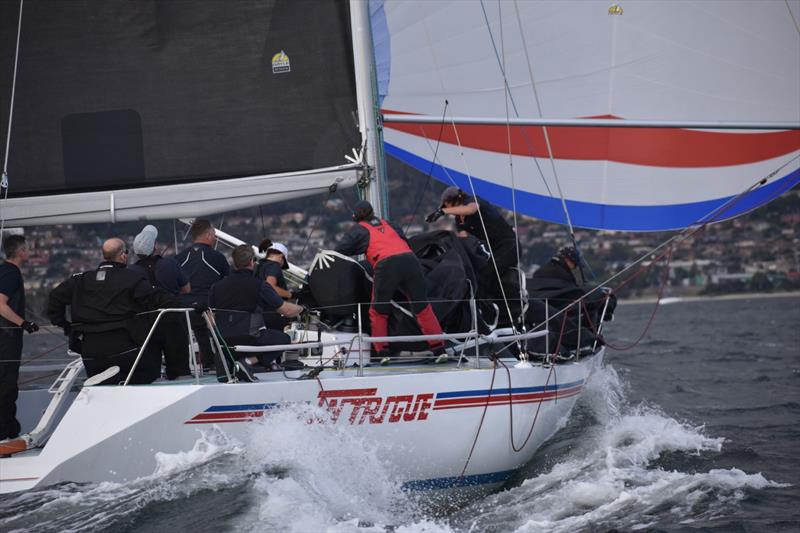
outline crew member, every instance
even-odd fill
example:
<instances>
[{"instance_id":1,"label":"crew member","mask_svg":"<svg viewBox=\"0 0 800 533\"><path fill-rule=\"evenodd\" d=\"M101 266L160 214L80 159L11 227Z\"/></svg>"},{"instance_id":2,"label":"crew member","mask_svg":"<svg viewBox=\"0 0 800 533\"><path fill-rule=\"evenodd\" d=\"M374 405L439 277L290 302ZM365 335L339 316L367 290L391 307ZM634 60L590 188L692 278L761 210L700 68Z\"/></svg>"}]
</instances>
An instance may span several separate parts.
<instances>
[{"instance_id":1,"label":"crew member","mask_svg":"<svg viewBox=\"0 0 800 533\"><path fill-rule=\"evenodd\" d=\"M162 256L156 253L157 228L148 224L134 239L133 250L139 260L129 268L145 277L152 286L162 288L174 296L190 293L191 287L188 278L174 258ZM151 340L154 346L163 353L167 378L171 380L190 373L189 363L190 353L186 320L184 314L166 313L161 318ZM153 322L156 315L152 315Z\"/></svg>"},{"instance_id":2,"label":"crew member","mask_svg":"<svg viewBox=\"0 0 800 533\"><path fill-rule=\"evenodd\" d=\"M371 305L369 311L372 335L378 337L388 336L388 318L391 311L390 301L398 290L402 291L409 299L422 333L426 335L438 335L442 333L442 329L427 299L425 280L420 263L409 247L401 229L388 221L375 217L371 203L359 200L354 207L353 218L357 224L345 235L334 251L346 255L366 254L366 258L372 267L374 280ZM388 344L384 342L374 342L373 346L378 357L382 359L389 356ZM429 340L428 343L436 356L444 353L442 340Z\"/></svg>"},{"instance_id":3,"label":"crew member","mask_svg":"<svg viewBox=\"0 0 800 533\"><path fill-rule=\"evenodd\" d=\"M256 277L261 277L261 271L264 265L268 260L266 256L269 249L272 245L272 240L268 238L264 238L258 245L258 252L264 256L257 260L254 270Z\"/></svg>"},{"instance_id":4,"label":"crew member","mask_svg":"<svg viewBox=\"0 0 800 533\"><path fill-rule=\"evenodd\" d=\"M23 279L20 269L30 255L23 235L10 235L2 242L6 259L0 266L0 440L14 438L19 435L21 428L16 416L16 402L18 395L18 380L23 342L22 336L23 330L32 333L39 330L38 324L25 320L25 299Z\"/></svg>"},{"instance_id":5,"label":"crew member","mask_svg":"<svg viewBox=\"0 0 800 533\"><path fill-rule=\"evenodd\" d=\"M442 191L440 208L425 219L431 223L446 214L455 216L456 226L459 236L473 235L483 242L492 253L492 260L487 263L479 273L480 280L491 295L500 296L500 285L498 281L506 271L517 264L516 250L517 246L516 236L512 228L499 212L489 203L474 197L468 197L464 191L457 187L451 186Z\"/></svg>"},{"instance_id":6,"label":"crew member","mask_svg":"<svg viewBox=\"0 0 800 533\"><path fill-rule=\"evenodd\" d=\"M71 337L71 346L80 350L88 377L96 375L115 365L120 367L120 374L105 379L104 383L115 383L125 380L147 335L149 320L139 314L160 308L180 306L178 298L160 288L155 287L138 272L126 268L128 253L123 241L117 238L112 238L105 241L102 246L103 261L96 270L74 275L60 284L50 293L48 305L48 316L52 323L63 328ZM132 375L131 383L150 383L160 376L161 358L160 351L149 344ZM66 319L66 309L70 306L71 320Z\"/></svg>"},{"instance_id":7,"label":"crew member","mask_svg":"<svg viewBox=\"0 0 800 533\"><path fill-rule=\"evenodd\" d=\"M281 298L288 300L293 298L293 293L288 290L287 284L282 271L289 268L288 259L288 249L282 243L271 243L265 251L266 257L263 261L259 262L256 269L256 277L267 282ZM272 310L264 313L264 318L268 327L273 329L282 330L288 324L288 320Z\"/></svg>"},{"instance_id":8,"label":"crew member","mask_svg":"<svg viewBox=\"0 0 800 533\"><path fill-rule=\"evenodd\" d=\"M547 263L534 272L533 278L559 279L580 286L584 285L579 267L579 257L575 248L571 246L565 246L560 249L555 256L550 259Z\"/></svg>"},{"instance_id":9,"label":"crew member","mask_svg":"<svg viewBox=\"0 0 800 533\"><path fill-rule=\"evenodd\" d=\"M227 260L224 255L214 249L217 240L214 228L208 219L196 219L192 224L190 230L193 242L191 246L179 254L176 259L189 279L192 290L181 298L187 306L201 305L208 305L208 296L211 286L229 274L230 268ZM200 350L204 368L210 368L212 363L212 352L208 329L199 315L193 315L192 324Z\"/></svg>"},{"instance_id":10,"label":"crew member","mask_svg":"<svg viewBox=\"0 0 800 533\"><path fill-rule=\"evenodd\" d=\"M209 303L215 310L216 321L224 340L228 346L238 344L265 346L290 344L291 340L284 332L266 328L264 322L262 312L266 310L273 310L286 317L296 317L304 311L303 307L283 300L270 285L254 276L253 272L255 256L251 247L247 245L239 245L232 251L232 258L235 270L229 276L213 285L209 295ZM240 357L237 361L251 374L254 370L253 365L259 363L268 370L277 370L283 352L265 352L256 356Z\"/></svg>"}]
</instances>

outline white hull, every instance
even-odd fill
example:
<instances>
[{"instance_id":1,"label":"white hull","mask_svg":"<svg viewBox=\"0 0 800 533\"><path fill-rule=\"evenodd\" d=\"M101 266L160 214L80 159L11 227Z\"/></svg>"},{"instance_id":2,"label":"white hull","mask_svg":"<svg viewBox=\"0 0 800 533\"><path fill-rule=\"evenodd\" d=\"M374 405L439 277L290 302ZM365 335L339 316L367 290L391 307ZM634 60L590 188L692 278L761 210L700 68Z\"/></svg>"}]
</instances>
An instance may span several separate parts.
<instances>
[{"instance_id":1,"label":"white hull","mask_svg":"<svg viewBox=\"0 0 800 533\"><path fill-rule=\"evenodd\" d=\"M64 482L126 482L155 473L157 452L172 453L190 451L200 437L200 430L216 426L232 438L246 443L253 423L267 418L272 409L297 404L319 405L330 414L326 423L350 426L384 450L398 479L411 491L480 485L487 489L499 484L532 458L537 448L564 424L592 371L601 364L604 350L574 363L558 364L553 372L549 367L514 368L516 361L506 360L494 372L484 359L484 368L457 368L454 363L443 365L368 367L359 378L355 369L323 371L318 380L289 381L280 373L261 374L261 382L233 384L174 382L144 386L102 386L82 388L44 446L0 459L0 492L7 493ZM513 418L515 452L510 433L511 411ZM25 392L21 396L21 414L25 412ZM535 418L531 437L524 443Z\"/></svg>"}]
</instances>

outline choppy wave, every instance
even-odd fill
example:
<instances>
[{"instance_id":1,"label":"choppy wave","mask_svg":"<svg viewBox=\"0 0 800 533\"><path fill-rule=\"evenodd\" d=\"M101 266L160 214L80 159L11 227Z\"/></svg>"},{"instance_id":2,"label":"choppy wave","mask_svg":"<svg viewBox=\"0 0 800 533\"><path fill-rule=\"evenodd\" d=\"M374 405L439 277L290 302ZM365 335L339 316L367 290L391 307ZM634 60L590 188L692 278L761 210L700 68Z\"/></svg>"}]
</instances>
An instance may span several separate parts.
<instances>
[{"instance_id":1,"label":"choppy wave","mask_svg":"<svg viewBox=\"0 0 800 533\"><path fill-rule=\"evenodd\" d=\"M261 422L252 424L246 444L230 439L217 429L204 431L191 451L174 454L157 453L158 468L153 475L130 483L66 484L0 499L0 528L4 531L127 531L190 529L197 532L227 529L251 531L410 532L439 533L462 531L578 531L601 527L633 530L656 526L666 515L678 522L705 520L731 512L749 492L783 486L758 473L747 473L737 468L702 468L704 455L723 455L724 439L707 434L705 428L677 420L653 406L628 404L624 385L611 365L594 375L578 405L573 421L548 443L534 462L509 488L442 516L428 517L429 510L415 498L403 493L387 458L398 450L382 449L352 427L309 422L325 414L305 405L275 410Z\"/></svg>"},{"instance_id":2,"label":"choppy wave","mask_svg":"<svg viewBox=\"0 0 800 533\"><path fill-rule=\"evenodd\" d=\"M18 531L97 531L134 525L143 510L154 503L186 499L204 490L220 490L240 485L246 481L248 473L236 466L235 458L242 448L217 429L203 431L191 451L174 454L157 453L158 467L153 475L122 484L109 482L92 484L68 483L12 495L0 502L0 530L11 532Z\"/></svg>"},{"instance_id":3,"label":"choppy wave","mask_svg":"<svg viewBox=\"0 0 800 533\"><path fill-rule=\"evenodd\" d=\"M666 454L698 455L721 452L725 439L707 436L703 428L677 421L654 407L625 405L622 383L612 367L608 367L596 375L582 405L590 409L599 424L587 429L570 455L549 469L526 479L518 486L496 494L461 512L456 521L461 529L472 531L565 532L607 527L635 530L654 526L666 514L685 520L707 519L729 510L751 490L785 486L768 480L760 473L748 474L738 469L711 469L705 472L669 470L659 465L659 459Z\"/></svg>"}]
</instances>

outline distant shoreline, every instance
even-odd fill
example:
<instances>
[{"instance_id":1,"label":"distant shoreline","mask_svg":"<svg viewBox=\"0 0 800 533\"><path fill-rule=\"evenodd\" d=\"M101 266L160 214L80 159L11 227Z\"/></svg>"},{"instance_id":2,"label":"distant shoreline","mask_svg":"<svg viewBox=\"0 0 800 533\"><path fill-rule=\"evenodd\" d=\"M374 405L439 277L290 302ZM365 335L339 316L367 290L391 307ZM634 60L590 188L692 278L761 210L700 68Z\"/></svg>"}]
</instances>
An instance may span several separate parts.
<instances>
[{"instance_id":1,"label":"distant shoreline","mask_svg":"<svg viewBox=\"0 0 800 533\"><path fill-rule=\"evenodd\" d=\"M776 298L791 298L793 297L800 298L800 291L783 291L785 292L764 293L760 292L752 293L743 293L716 295L690 296L679 296L680 300L676 303L700 301L723 300L755 299ZM619 299L619 305L625 305L655 303L659 299L655 297L645 297L647 298L627 299ZM671 296L667 297L662 297L662 299L674 297Z\"/></svg>"}]
</instances>

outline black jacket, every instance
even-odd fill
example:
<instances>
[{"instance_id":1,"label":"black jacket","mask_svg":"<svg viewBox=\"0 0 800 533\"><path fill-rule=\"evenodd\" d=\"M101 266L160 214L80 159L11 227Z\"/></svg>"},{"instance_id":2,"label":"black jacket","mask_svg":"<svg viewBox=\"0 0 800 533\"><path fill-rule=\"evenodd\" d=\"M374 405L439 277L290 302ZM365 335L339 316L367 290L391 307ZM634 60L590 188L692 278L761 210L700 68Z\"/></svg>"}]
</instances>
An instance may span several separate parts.
<instances>
[{"instance_id":1,"label":"black jacket","mask_svg":"<svg viewBox=\"0 0 800 533\"><path fill-rule=\"evenodd\" d=\"M153 286L138 272L128 270L124 264L107 261L100 264L97 270L77 274L67 279L50 292L47 311L48 317L53 324L62 327L71 327L75 331L91 332L108 331L120 328L139 331L148 322L136 315L140 312L169 307L180 307L179 299L164 290ZM66 309L69 305L71 320L66 319Z\"/></svg>"},{"instance_id":2,"label":"black jacket","mask_svg":"<svg viewBox=\"0 0 800 533\"><path fill-rule=\"evenodd\" d=\"M571 270L567 266L557 259L554 258L534 272L533 278L552 279L557 279L577 284L576 280Z\"/></svg>"},{"instance_id":3,"label":"black jacket","mask_svg":"<svg viewBox=\"0 0 800 533\"><path fill-rule=\"evenodd\" d=\"M184 297L186 301L207 303L209 291L212 285L227 276L230 272L230 266L224 255L204 243L193 243L192 246L177 255L176 259L183 271L188 277L191 284L191 293Z\"/></svg>"},{"instance_id":4,"label":"black jacket","mask_svg":"<svg viewBox=\"0 0 800 533\"><path fill-rule=\"evenodd\" d=\"M480 213L477 212L471 215L460 217L456 217L456 227L458 231L465 231L478 238L483 242L495 245L505 241L513 241L517 238L512 228L498 210L489 203L472 197L467 203L473 202L477 203ZM484 225L487 232L484 232ZM483 225L481 222L481 217L483 220Z\"/></svg>"}]
</instances>

